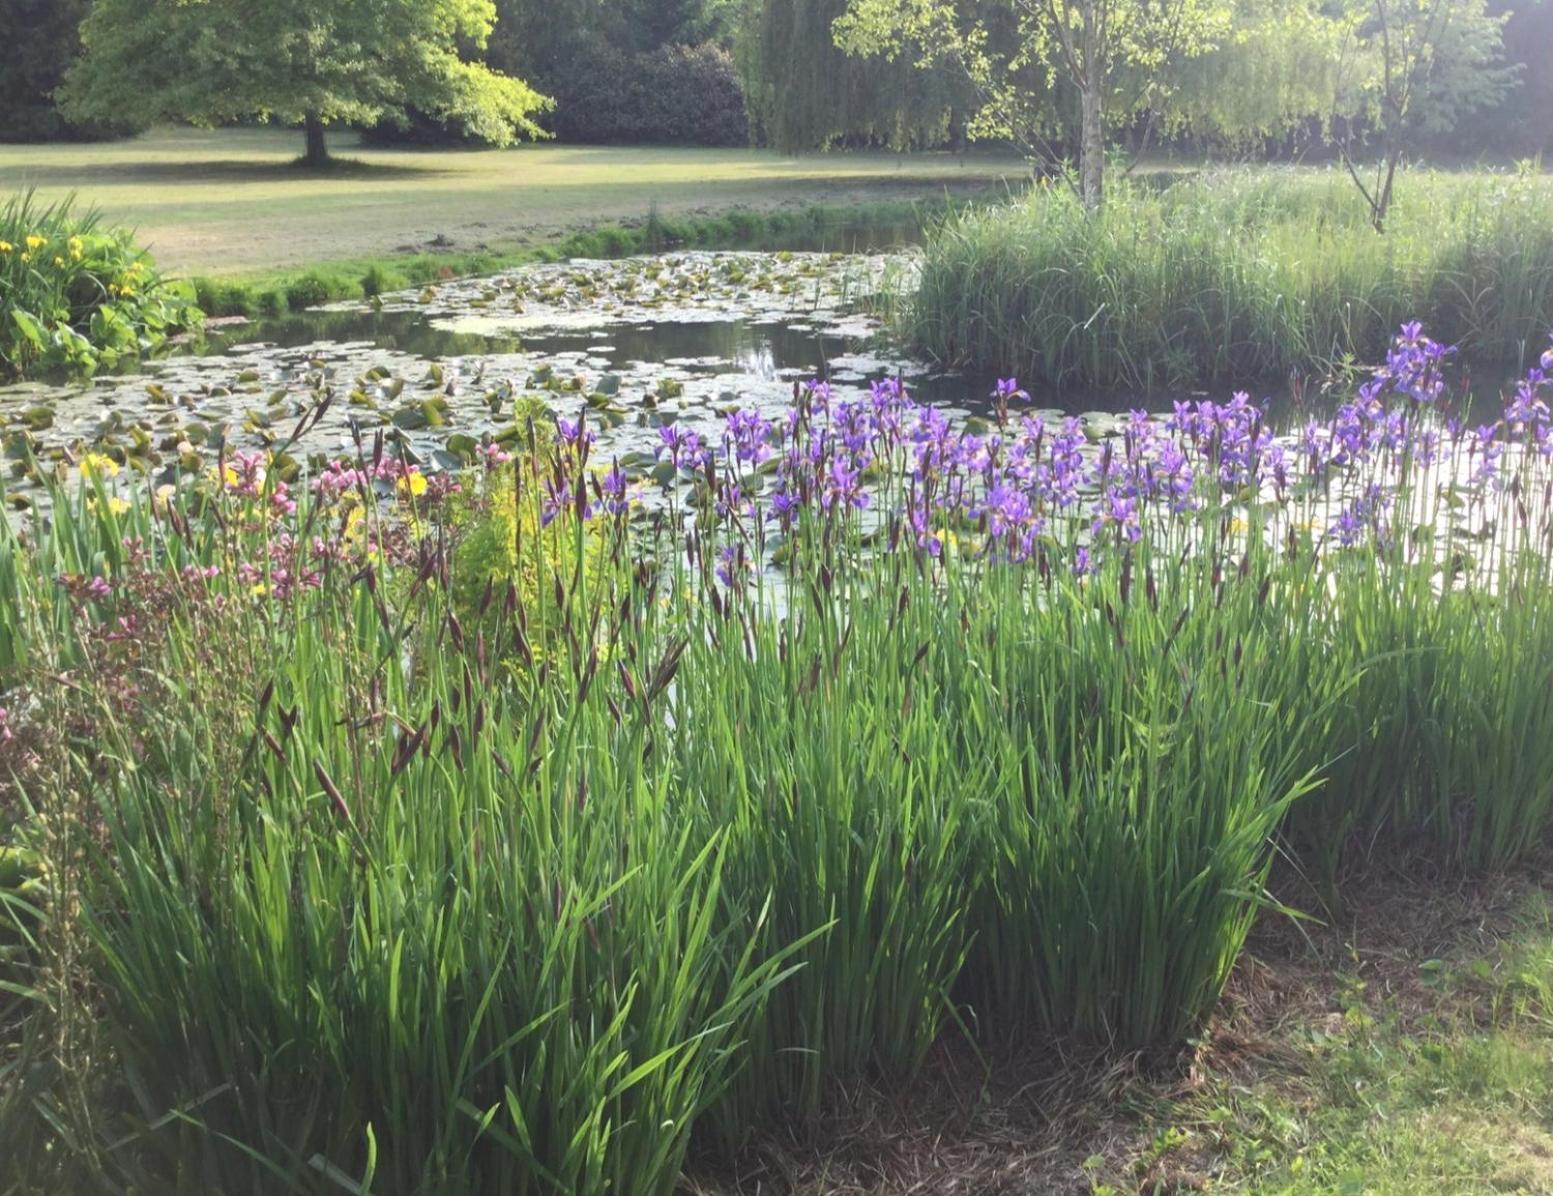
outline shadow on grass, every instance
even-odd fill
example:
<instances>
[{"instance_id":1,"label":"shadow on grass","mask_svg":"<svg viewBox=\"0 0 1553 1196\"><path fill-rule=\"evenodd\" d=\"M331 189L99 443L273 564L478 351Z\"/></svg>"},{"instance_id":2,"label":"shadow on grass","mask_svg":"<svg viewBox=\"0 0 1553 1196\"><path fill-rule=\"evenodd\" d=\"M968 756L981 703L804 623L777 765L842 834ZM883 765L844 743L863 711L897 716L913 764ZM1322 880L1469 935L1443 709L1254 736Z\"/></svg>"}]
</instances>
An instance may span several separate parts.
<instances>
[{"instance_id":1,"label":"shadow on grass","mask_svg":"<svg viewBox=\"0 0 1553 1196\"><path fill-rule=\"evenodd\" d=\"M263 182L350 179L427 179L451 172L435 166L380 164L353 158L335 158L323 167L303 166L298 159L257 161L247 160L151 160L73 163L66 165L24 166L23 170L28 185L81 187L92 184L143 182L167 184L211 182Z\"/></svg>"}]
</instances>

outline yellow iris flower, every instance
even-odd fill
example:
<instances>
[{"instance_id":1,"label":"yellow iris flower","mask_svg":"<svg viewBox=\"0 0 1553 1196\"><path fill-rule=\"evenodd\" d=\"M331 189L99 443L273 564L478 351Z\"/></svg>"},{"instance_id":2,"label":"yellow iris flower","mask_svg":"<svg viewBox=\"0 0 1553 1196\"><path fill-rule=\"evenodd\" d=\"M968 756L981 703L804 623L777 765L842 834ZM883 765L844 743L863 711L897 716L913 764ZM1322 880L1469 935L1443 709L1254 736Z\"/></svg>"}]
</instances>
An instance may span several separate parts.
<instances>
[{"instance_id":1,"label":"yellow iris flower","mask_svg":"<svg viewBox=\"0 0 1553 1196\"><path fill-rule=\"evenodd\" d=\"M109 478L117 476L120 471L118 463L104 454L89 452L83 456L80 465L80 470L84 478L100 477Z\"/></svg>"}]
</instances>

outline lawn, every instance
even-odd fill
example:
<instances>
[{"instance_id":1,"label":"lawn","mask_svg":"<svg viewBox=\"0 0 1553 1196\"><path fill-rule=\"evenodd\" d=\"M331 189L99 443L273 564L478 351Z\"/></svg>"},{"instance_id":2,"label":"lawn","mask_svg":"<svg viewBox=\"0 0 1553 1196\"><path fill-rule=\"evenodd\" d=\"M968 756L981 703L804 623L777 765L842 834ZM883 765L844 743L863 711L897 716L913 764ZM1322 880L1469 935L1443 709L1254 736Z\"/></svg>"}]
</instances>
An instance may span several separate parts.
<instances>
[{"instance_id":1,"label":"lawn","mask_svg":"<svg viewBox=\"0 0 1553 1196\"><path fill-rule=\"evenodd\" d=\"M45 201L75 194L114 221L132 225L163 267L176 273L241 274L435 247L451 250L502 249L594 224L643 218L655 207L664 214L698 214L730 209L819 204L838 205L941 194L944 188L982 187L1025 174L1025 163L1010 155L856 153L786 157L760 150L529 145L507 150L378 149L360 146L352 135L336 135L331 148L349 160L320 176L290 166L301 147L299 134L275 129L200 130L167 129L122 142L92 145L0 145L0 190L35 187Z\"/></svg>"}]
</instances>

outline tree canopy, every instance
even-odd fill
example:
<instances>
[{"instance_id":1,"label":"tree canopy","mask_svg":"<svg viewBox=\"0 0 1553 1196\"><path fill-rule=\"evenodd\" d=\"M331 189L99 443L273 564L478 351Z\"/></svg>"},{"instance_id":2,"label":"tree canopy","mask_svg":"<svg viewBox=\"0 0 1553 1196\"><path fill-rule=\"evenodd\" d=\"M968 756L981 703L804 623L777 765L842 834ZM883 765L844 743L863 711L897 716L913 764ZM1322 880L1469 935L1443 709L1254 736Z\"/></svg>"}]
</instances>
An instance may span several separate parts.
<instances>
[{"instance_id":1,"label":"tree canopy","mask_svg":"<svg viewBox=\"0 0 1553 1196\"><path fill-rule=\"evenodd\" d=\"M212 125L249 117L307 127L309 162L326 160L323 127L334 122L363 122L399 117L412 108L457 120L475 136L499 145L540 132L532 117L548 102L525 83L463 58L460 51L484 48L496 15L493 0L96 0L81 29L83 56L68 73L60 95L66 113L81 119L147 124L167 118Z\"/></svg>"},{"instance_id":2,"label":"tree canopy","mask_svg":"<svg viewBox=\"0 0 1553 1196\"><path fill-rule=\"evenodd\" d=\"M1368 205L1375 228L1382 231L1391 204L1396 174L1405 156L1415 151L1425 137L1451 133L1463 115L1498 104L1516 81L1516 68L1503 63L1502 31L1506 17L1489 13L1485 0L1351 0L1333 108L1346 127L1339 143L1347 170ZM1356 162L1356 143L1367 149L1372 142L1377 159L1373 180L1362 177Z\"/></svg>"},{"instance_id":3,"label":"tree canopy","mask_svg":"<svg viewBox=\"0 0 1553 1196\"><path fill-rule=\"evenodd\" d=\"M753 126L769 144L783 151L827 148L850 141L864 141L904 149L944 143L975 106L971 90L957 71L928 58L921 46L910 45L906 53L887 57L850 55L837 44L833 26L847 12L847 0L749 0L749 15L735 41Z\"/></svg>"},{"instance_id":4,"label":"tree canopy","mask_svg":"<svg viewBox=\"0 0 1553 1196\"><path fill-rule=\"evenodd\" d=\"M1180 65L1219 47L1234 29L1238 7L1229 0L852 0L836 27L839 42L851 51L897 57L912 45L929 48L927 63L956 62L981 101L972 128L981 134L1009 138L1033 148L1060 128L1077 147L1083 195L1091 207L1100 204L1106 131L1169 106ZM1076 106L1061 103L1065 91L1077 98Z\"/></svg>"}]
</instances>

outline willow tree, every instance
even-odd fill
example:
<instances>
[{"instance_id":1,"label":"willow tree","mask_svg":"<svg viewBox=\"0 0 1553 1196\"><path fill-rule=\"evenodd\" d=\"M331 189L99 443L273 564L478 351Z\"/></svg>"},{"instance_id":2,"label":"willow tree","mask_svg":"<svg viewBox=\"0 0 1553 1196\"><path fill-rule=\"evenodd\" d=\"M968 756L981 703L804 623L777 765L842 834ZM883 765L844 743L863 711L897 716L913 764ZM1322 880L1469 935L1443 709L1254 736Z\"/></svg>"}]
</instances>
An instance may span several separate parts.
<instances>
[{"instance_id":1,"label":"willow tree","mask_svg":"<svg viewBox=\"0 0 1553 1196\"><path fill-rule=\"evenodd\" d=\"M953 135L956 118L972 106L973 97L957 72L944 69L917 51L891 57L850 55L836 44L834 25L847 11L847 0L746 0L744 18L735 29L735 49L753 126L771 146L783 151L823 148L854 139L904 149L942 143Z\"/></svg>"},{"instance_id":2,"label":"willow tree","mask_svg":"<svg viewBox=\"0 0 1553 1196\"><path fill-rule=\"evenodd\" d=\"M1317 3L1266 3L1241 0L1230 30L1207 52L1195 54L1171 66L1164 98L1147 112L1143 123L1164 137L1185 138L1234 150L1246 150L1282 137L1296 128L1323 125L1330 112L1332 94L1339 72L1340 47L1346 35L1346 24L1332 10ZM1125 97L1148 85L1147 81L1124 82L1120 89Z\"/></svg>"},{"instance_id":3,"label":"willow tree","mask_svg":"<svg viewBox=\"0 0 1553 1196\"><path fill-rule=\"evenodd\" d=\"M1103 202L1105 145L1108 130L1169 107L1180 67L1221 47L1233 34L1245 4L1229 0L851 0L835 31L839 44L851 52L896 58L927 50L920 63L954 62L974 88L980 104L972 128L979 135L1013 139L1034 150L1053 121L1063 127L1066 141L1077 143L1080 185L1085 204L1096 208ZM1071 116L1051 100L1067 91L1075 96L1077 113Z\"/></svg>"},{"instance_id":4,"label":"willow tree","mask_svg":"<svg viewBox=\"0 0 1553 1196\"><path fill-rule=\"evenodd\" d=\"M272 120L305 129L305 165L327 164L326 127L332 123L402 119L409 107L458 121L474 135L498 145L540 132L531 118L547 101L524 83L462 58L460 51L484 48L496 16L493 0L96 0L82 28L83 55L67 76L59 97L66 112L80 119L146 124L173 118L210 126L245 118Z\"/></svg>"}]
</instances>

